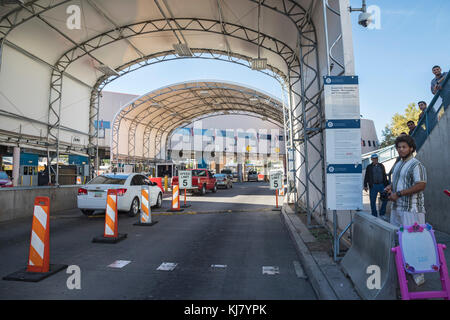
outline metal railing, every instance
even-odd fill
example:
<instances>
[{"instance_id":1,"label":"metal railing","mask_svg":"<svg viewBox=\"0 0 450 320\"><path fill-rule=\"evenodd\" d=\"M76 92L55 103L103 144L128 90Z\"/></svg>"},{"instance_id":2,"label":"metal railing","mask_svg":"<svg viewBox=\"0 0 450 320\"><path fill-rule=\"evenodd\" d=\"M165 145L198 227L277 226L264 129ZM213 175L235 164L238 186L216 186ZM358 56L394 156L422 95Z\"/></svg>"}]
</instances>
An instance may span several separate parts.
<instances>
[{"instance_id":1,"label":"metal railing","mask_svg":"<svg viewBox=\"0 0 450 320\"><path fill-rule=\"evenodd\" d=\"M417 150L418 152L428 137L435 127L440 119L439 115L441 111L445 112L450 104L450 86L449 82L450 74L450 70L441 85L442 89L437 92L434 96L432 100L426 109L423 116L419 120L416 127L411 135L415 139ZM437 105L437 108L434 106Z\"/></svg>"},{"instance_id":2,"label":"metal railing","mask_svg":"<svg viewBox=\"0 0 450 320\"><path fill-rule=\"evenodd\" d=\"M398 153L396 149L394 144L389 146L363 154L361 157L362 157L362 167L363 171L371 162L370 158L372 154L378 154L378 158L380 163L382 163L390 160L397 157Z\"/></svg>"}]
</instances>

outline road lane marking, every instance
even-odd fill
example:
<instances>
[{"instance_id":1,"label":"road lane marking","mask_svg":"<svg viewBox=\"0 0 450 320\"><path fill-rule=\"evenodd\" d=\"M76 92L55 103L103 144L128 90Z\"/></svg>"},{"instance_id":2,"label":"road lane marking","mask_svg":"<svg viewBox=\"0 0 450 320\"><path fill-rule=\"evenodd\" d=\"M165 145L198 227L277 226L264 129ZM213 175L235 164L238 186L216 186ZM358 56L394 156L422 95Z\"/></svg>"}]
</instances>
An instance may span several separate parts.
<instances>
[{"instance_id":1,"label":"road lane marking","mask_svg":"<svg viewBox=\"0 0 450 320\"><path fill-rule=\"evenodd\" d=\"M227 268L227 265L213 264L212 263L211 268L217 269L216 268L218 269L220 268L222 269Z\"/></svg>"},{"instance_id":2,"label":"road lane marking","mask_svg":"<svg viewBox=\"0 0 450 320\"><path fill-rule=\"evenodd\" d=\"M164 271L170 271L174 270L177 265L177 263L165 262L163 262L157 269L157 270Z\"/></svg>"},{"instance_id":3,"label":"road lane marking","mask_svg":"<svg viewBox=\"0 0 450 320\"><path fill-rule=\"evenodd\" d=\"M277 266L263 266L262 269L262 274L274 275L279 274L279 267Z\"/></svg>"},{"instance_id":4,"label":"road lane marking","mask_svg":"<svg viewBox=\"0 0 450 320\"><path fill-rule=\"evenodd\" d=\"M117 260L112 263L113 264L108 265L108 267L115 268L122 268L130 263L132 261L122 260Z\"/></svg>"}]
</instances>

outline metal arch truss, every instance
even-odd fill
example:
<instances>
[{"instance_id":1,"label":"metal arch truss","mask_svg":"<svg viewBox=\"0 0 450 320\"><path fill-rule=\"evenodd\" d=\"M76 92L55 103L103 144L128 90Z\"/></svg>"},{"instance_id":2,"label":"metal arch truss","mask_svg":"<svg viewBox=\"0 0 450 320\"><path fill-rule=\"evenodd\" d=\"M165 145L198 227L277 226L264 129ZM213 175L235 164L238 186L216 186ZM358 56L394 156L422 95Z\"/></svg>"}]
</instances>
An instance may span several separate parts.
<instances>
[{"instance_id":1,"label":"metal arch truss","mask_svg":"<svg viewBox=\"0 0 450 320\"><path fill-rule=\"evenodd\" d=\"M150 136L154 128L157 139L155 143L155 156L160 154L162 134L170 133L180 125L189 123L203 114L222 114L236 111L256 114L271 119L281 126L283 122L283 107L281 103L265 95L261 95L255 91L236 88L236 86L211 82L196 82L187 84L180 84L165 88L140 98L120 111L114 121L113 128L120 128L120 120L125 119L131 122L128 131L128 158L135 157L135 133L139 124L145 125L143 145L143 156L150 158ZM113 131L111 149L112 163L119 161L118 147L119 131ZM128 113L143 105L141 111L131 119L127 118ZM208 96L202 97L198 92L208 90ZM258 99L257 103L248 102L251 97ZM168 112L172 112L171 117L167 117ZM159 127L155 128L157 123Z\"/></svg>"},{"instance_id":2,"label":"metal arch truss","mask_svg":"<svg viewBox=\"0 0 450 320\"><path fill-rule=\"evenodd\" d=\"M311 18L312 8L315 1L311 0L308 8L304 8L294 0L247 0L256 4L284 15L297 27L298 35L298 43L295 51L285 44L264 34L258 34L256 30L252 30L242 26L221 21L201 19L166 19L176 23L178 30L192 30L221 33L226 36L237 38L259 45L265 49L276 53L283 58L288 67L288 74L284 78L289 95L289 109L285 114L284 124L288 139L288 148L294 149L299 156L300 163L296 163L294 158L294 188L290 191L295 194L296 209L303 202L309 218L312 212L321 205L325 209L324 196L324 180L320 187L311 180L311 175L322 168L321 175L324 179L323 132L323 120L320 97L321 86L319 77L318 48L316 31ZM57 71L53 72L50 85L49 121L48 140L55 139L57 153L59 148L59 136L52 131L60 130L60 104L63 73L69 64L84 55L109 43L140 34L146 33L147 29L152 29L156 32L173 30L166 21L161 19L121 27L120 33L115 29L77 45L63 55L55 65ZM29 19L69 1L49 2L36 0L25 3L21 8L28 7ZM95 88L91 98L89 140L88 150L93 150L94 140L97 135L93 123L98 113L97 96L99 92ZM1 18L0 25L1 35L6 36L10 29L23 22L16 19L21 9L13 9ZM310 206L309 195L312 191L311 186L322 195L313 207ZM308 161L310 148L319 155L317 161L312 162ZM319 141L316 145L310 141L315 135L319 135ZM301 170L305 171L305 180L300 177ZM236 56L229 51L225 54ZM269 47L269 41L273 47ZM202 49L204 53L208 49ZM126 67L132 69L131 65ZM102 84L104 78L100 80Z\"/></svg>"},{"instance_id":3,"label":"metal arch truss","mask_svg":"<svg viewBox=\"0 0 450 320\"><path fill-rule=\"evenodd\" d=\"M90 53L109 44L136 36L146 34L168 31L172 31L173 27L168 23L168 19L157 19L136 23L121 27L121 32L117 33L117 28L112 29L104 33L98 35L81 43L64 53L54 65L55 70L52 74L52 79L50 85L50 97L57 95L57 98L50 101L49 108L49 127L48 134L53 136L52 131L56 129L59 135L59 127L60 117L54 115L59 115L57 104L61 99L61 95L58 95L58 85L62 87L62 75L69 65L78 59L86 55L92 56ZM235 24L226 23L210 19L184 18L177 19L169 19L169 21L174 21L179 28L178 30L187 31L195 31L221 34L255 44L258 39L258 31ZM260 46L279 55L289 65L296 60L296 54L288 45L268 35L259 33ZM95 102L97 98L96 94L91 95L89 117L90 125L88 151L89 155L93 158L95 151L95 139L97 135L94 124L98 114L98 108ZM272 72L278 72L274 67ZM58 149L58 140L55 147ZM152 56L157 58L158 54ZM56 79L61 79L60 83ZM131 63L126 66L130 67ZM141 58L142 61L146 60Z\"/></svg>"}]
</instances>

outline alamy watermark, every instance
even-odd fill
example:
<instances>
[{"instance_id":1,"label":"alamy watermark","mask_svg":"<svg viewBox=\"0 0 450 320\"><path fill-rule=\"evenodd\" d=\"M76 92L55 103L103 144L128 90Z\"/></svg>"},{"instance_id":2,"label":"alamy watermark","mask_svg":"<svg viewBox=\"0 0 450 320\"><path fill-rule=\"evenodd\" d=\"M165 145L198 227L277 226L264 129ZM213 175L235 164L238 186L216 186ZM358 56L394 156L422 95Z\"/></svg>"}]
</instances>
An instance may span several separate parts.
<instances>
[{"instance_id":1,"label":"alamy watermark","mask_svg":"<svg viewBox=\"0 0 450 320\"><path fill-rule=\"evenodd\" d=\"M80 290L81 288L81 270L79 266L77 265L71 265L67 268L66 272L67 274L71 274L68 278L66 282L67 287L70 291L75 289Z\"/></svg>"},{"instance_id":2,"label":"alamy watermark","mask_svg":"<svg viewBox=\"0 0 450 320\"><path fill-rule=\"evenodd\" d=\"M71 5L66 8L66 13L69 15L66 21L66 25L68 29L72 30L77 29L77 30L81 29L81 8L77 5Z\"/></svg>"},{"instance_id":3,"label":"alamy watermark","mask_svg":"<svg viewBox=\"0 0 450 320\"><path fill-rule=\"evenodd\" d=\"M375 30L380 30L381 28L381 10L379 6L375 5L371 5L367 7L367 12L371 14L371 18L370 22L367 27L368 29L372 30L377 29Z\"/></svg>"},{"instance_id":4,"label":"alamy watermark","mask_svg":"<svg viewBox=\"0 0 450 320\"><path fill-rule=\"evenodd\" d=\"M377 265L369 265L366 270L366 273L370 275L367 279L366 284L367 288L370 290L377 289L377 290L381 289L381 270L379 266Z\"/></svg>"}]
</instances>

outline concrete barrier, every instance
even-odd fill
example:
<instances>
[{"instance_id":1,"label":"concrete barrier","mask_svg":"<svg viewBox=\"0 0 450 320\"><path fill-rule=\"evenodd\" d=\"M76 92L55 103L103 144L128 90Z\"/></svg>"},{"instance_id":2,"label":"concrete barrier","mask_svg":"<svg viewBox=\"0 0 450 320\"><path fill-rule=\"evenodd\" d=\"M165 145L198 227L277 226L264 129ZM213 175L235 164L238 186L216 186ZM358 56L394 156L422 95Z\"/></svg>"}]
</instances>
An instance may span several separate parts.
<instances>
[{"instance_id":1,"label":"concrete barrier","mask_svg":"<svg viewBox=\"0 0 450 320\"><path fill-rule=\"evenodd\" d=\"M341 265L345 274L350 277L356 289L362 298L369 300L390 300L397 299L397 295L396 291L398 284L395 263L395 257L390 248L397 246L397 233L398 228L380 219L373 217L370 213L357 212L354 219L352 246L341 261ZM367 282L373 271L368 272L367 268L372 265L380 267L380 289L369 289Z\"/></svg>"},{"instance_id":2,"label":"concrete barrier","mask_svg":"<svg viewBox=\"0 0 450 320\"><path fill-rule=\"evenodd\" d=\"M424 193L426 215L425 216L426 222L431 224L435 230L443 231L450 234L450 215L448 209L450 205L450 198L444 192L445 189L449 189L450 173L448 162L450 158L450 148L443 146L448 146L450 137L450 110L448 108L417 154L416 158L422 162L426 169L427 173L427 184Z\"/></svg>"},{"instance_id":3,"label":"concrete barrier","mask_svg":"<svg viewBox=\"0 0 450 320\"><path fill-rule=\"evenodd\" d=\"M29 217L33 216L34 200L36 196L45 196L50 198L50 213L75 208L77 207L77 193L79 186L74 185L68 186L63 186L22 187L6 188L0 189L0 222L12 220L18 218Z\"/></svg>"}]
</instances>

